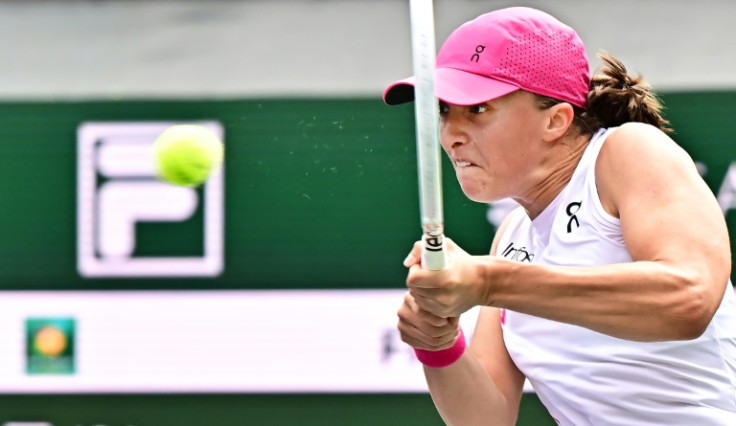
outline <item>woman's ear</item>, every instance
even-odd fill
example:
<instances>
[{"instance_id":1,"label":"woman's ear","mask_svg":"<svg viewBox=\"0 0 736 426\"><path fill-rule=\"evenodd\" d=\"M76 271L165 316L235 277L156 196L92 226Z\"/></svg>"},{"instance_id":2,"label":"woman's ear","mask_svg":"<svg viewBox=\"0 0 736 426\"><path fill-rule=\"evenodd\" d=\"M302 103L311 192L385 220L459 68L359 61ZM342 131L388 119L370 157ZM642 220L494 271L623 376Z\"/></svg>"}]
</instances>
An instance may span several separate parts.
<instances>
[{"instance_id":1,"label":"woman's ear","mask_svg":"<svg viewBox=\"0 0 736 426\"><path fill-rule=\"evenodd\" d=\"M548 115L547 125L544 130L545 130L544 141L553 141L563 136L568 130L572 124L574 119L574 109L569 103L563 102L550 107L547 111Z\"/></svg>"}]
</instances>

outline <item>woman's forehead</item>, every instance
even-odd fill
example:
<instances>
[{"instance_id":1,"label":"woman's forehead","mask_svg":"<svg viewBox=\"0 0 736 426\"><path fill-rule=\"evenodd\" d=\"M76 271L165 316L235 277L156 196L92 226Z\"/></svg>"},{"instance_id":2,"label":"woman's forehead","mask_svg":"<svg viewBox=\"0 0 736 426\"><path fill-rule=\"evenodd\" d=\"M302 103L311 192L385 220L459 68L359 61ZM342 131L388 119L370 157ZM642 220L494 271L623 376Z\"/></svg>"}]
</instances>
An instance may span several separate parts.
<instances>
[{"instance_id":1,"label":"woman's forehead","mask_svg":"<svg viewBox=\"0 0 736 426\"><path fill-rule=\"evenodd\" d=\"M513 105L535 105L536 99L536 94L520 89L500 97L476 104L470 105L463 105L455 104L439 99L440 104L461 108L466 108L481 105L487 105L496 108L507 107Z\"/></svg>"}]
</instances>

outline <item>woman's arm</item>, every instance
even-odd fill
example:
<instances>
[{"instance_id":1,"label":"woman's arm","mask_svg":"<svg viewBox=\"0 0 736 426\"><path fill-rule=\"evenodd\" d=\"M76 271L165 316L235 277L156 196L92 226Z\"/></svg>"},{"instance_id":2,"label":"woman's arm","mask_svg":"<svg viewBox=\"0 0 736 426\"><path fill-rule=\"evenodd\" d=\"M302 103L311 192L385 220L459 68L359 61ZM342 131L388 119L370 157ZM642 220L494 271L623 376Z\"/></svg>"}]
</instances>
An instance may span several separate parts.
<instances>
[{"instance_id":1,"label":"woman's arm","mask_svg":"<svg viewBox=\"0 0 736 426\"><path fill-rule=\"evenodd\" d=\"M499 310L491 307L483 307L480 311L471 342L467 350L454 364L441 368L423 367L431 395L439 413L448 425L514 425L517 419L524 378L511 359L503 341ZM424 311L416 305L411 294L407 293L403 304L399 311L399 322L398 327L404 341L417 349L434 350L443 349L453 345L456 335L458 318L441 318ZM498 238L505 228L505 221L496 234L491 252L495 253ZM414 260L409 260L405 266L414 266Z\"/></svg>"},{"instance_id":2,"label":"woman's arm","mask_svg":"<svg viewBox=\"0 0 736 426\"><path fill-rule=\"evenodd\" d=\"M524 378L511 360L503 341L498 308L483 307L478 317L476 328L470 345L459 359L446 367L438 368L424 366L424 372L432 398L439 413L448 425L514 425L517 418ZM434 351L452 346L457 335L457 321L432 316L417 307L408 292L404 303L399 311L399 330L404 341L416 349Z\"/></svg>"},{"instance_id":3,"label":"woman's arm","mask_svg":"<svg viewBox=\"0 0 736 426\"><path fill-rule=\"evenodd\" d=\"M524 377L510 358L503 341L498 308L484 307L480 311L470 347L460 359L452 365L442 368L424 367L425 375L433 400L444 421L449 425L514 425L517 419L524 381Z\"/></svg>"},{"instance_id":4,"label":"woman's arm","mask_svg":"<svg viewBox=\"0 0 736 426\"><path fill-rule=\"evenodd\" d=\"M730 248L725 220L713 194L698 174L690 157L663 133L648 125L629 123L612 133L601 150L596 168L599 195L604 208L611 214L620 218L624 240L634 262L590 267L574 267L522 264L492 257L457 256L450 260L451 268L436 272L413 268L407 282L411 292L421 307L441 317L456 315L477 304L502 307L527 314L582 326L623 339L650 341L697 338L704 331L720 303L730 275Z\"/></svg>"}]
</instances>

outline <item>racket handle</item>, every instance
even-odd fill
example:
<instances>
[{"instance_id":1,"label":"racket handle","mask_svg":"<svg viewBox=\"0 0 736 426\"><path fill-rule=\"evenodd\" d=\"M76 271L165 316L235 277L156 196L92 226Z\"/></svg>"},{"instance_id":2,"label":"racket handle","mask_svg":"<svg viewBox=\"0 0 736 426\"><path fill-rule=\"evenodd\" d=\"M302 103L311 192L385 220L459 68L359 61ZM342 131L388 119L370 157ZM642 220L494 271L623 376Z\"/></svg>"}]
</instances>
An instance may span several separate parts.
<instances>
[{"instance_id":1,"label":"racket handle","mask_svg":"<svg viewBox=\"0 0 736 426\"><path fill-rule=\"evenodd\" d=\"M447 262L447 255L444 236L443 234L433 235L423 234L422 238L423 246L421 264L424 269L435 270L440 270L444 269Z\"/></svg>"}]
</instances>

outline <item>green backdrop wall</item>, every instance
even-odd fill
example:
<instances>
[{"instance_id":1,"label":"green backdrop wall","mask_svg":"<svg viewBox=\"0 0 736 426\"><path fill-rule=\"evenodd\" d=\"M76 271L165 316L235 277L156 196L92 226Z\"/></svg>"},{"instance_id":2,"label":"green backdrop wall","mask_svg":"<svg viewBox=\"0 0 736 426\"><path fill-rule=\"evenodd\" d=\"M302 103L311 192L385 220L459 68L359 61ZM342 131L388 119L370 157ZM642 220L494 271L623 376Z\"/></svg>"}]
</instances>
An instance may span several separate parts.
<instances>
[{"instance_id":1,"label":"green backdrop wall","mask_svg":"<svg viewBox=\"0 0 736 426\"><path fill-rule=\"evenodd\" d=\"M25 103L0 103L0 156L3 160L0 176L4 206L0 213L2 243L0 250L0 289L228 288L389 288L402 286L404 272L401 262L412 241L419 236L412 106L389 107L374 99L340 99L336 100L287 100ZM226 271L219 279L125 281L81 278L76 271L75 254L76 204L76 131L81 122L94 121L198 120L215 118L224 124L226 139ZM736 93L730 92L665 94L667 113L677 132L673 137L707 168L705 180L717 192L736 153L733 142ZM449 164L444 164L446 232L473 254L487 252L494 229L485 218L486 206L466 200L458 189ZM151 227L150 245L166 238L166 230ZM290 267L283 268L284 259L288 259ZM735 226L729 213L729 225Z\"/></svg>"},{"instance_id":2,"label":"green backdrop wall","mask_svg":"<svg viewBox=\"0 0 736 426\"><path fill-rule=\"evenodd\" d=\"M96 102L0 105L0 151L5 167L0 171L6 208L0 213L5 243L0 253L3 289L217 288L381 288L401 286L403 275L401 259L419 233L412 112L408 107L389 108L376 100L345 100L266 100L175 102ZM225 176L226 186L226 270L220 278L212 280L152 280L120 281L82 279L75 270L76 170L76 127L86 121L181 121L216 119L224 124L226 144ZM484 218L485 207L462 199L455 186L447 185L447 222L458 224L451 234L476 251L487 251L492 230ZM152 228L150 232L165 237L166 230ZM155 235L143 240L156 244ZM284 259L291 267L283 268Z\"/></svg>"}]
</instances>

